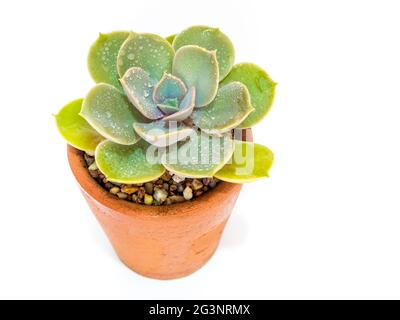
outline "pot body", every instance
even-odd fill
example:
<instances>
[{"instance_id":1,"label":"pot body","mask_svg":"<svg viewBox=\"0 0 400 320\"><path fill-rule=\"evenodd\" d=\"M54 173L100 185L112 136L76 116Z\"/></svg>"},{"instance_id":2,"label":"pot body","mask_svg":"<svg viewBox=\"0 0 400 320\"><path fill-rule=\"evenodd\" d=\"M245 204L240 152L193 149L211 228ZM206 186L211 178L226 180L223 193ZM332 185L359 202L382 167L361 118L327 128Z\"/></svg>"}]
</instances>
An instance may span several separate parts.
<instances>
[{"instance_id":1,"label":"pot body","mask_svg":"<svg viewBox=\"0 0 400 320\"><path fill-rule=\"evenodd\" d=\"M86 167L82 152L68 145L68 157L71 169L79 184L82 192L91 209L107 235L120 260L134 271L147 277L159 279L173 279L187 276L200 268L211 258L217 247L226 224L241 190L242 185L221 182L212 190L192 201L165 206L146 206L118 199L102 188L90 175Z\"/></svg>"}]
</instances>

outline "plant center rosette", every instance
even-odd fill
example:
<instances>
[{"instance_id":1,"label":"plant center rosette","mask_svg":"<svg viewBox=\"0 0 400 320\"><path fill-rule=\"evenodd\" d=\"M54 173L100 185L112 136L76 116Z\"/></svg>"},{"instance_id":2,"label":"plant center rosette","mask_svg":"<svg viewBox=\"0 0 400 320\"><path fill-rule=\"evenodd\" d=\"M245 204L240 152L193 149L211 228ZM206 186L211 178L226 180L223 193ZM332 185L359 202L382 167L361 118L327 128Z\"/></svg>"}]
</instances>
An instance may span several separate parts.
<instances>
[{"instance_id":1,"label":"plant center rosette","mask_svg":"<svg viewBox=\"0 0 400 320\"><path fill-rule=\"evenodd\" d=\"M194 26L166 39L154 34L127 32L115 32L108 34L101 34L90 50L88 58L89 71L96 84L83 99L76 100L66 105L56 116L58 129L69 144L94 156L97 167L109 181L124 184L139 184L158 179L166 170L180 177L195 178L205 178L216 177L221 180L236 183L244 183L267 177L273 161L273 154L267 147L250 142L242 141L231 132L235 129L247 129L258 123L268 113L273 101L275 85L266 72L256 65L249 63L234 64L234 48L229 38L218 29L202 26Z\"/></svg>"}]
</instances>

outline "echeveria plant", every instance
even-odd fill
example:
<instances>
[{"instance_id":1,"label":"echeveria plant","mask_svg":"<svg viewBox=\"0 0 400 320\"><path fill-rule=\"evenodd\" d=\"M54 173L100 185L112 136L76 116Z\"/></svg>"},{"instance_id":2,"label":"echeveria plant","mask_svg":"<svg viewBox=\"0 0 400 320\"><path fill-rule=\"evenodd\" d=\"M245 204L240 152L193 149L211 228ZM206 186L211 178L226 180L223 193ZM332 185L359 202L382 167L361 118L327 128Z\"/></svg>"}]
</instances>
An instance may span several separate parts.
<instances>
[{"instance_id":1,"label":"echeveria plant","mask_svg":"<svg viewBox=\"0 0 400 320\"><path fill-rule=\"evenodd\" d=\"M147 182L158 178L167 170L179 176L192 178L215 177L221 180L237 183L250 182L267 176L273 160L273 153L264 146L243 141L233 134L233 128L239 132L256 124L267 114L273 101L275 84L261 68L251 63L234 64L234 48L229 38L218 29L202 26L194 26L166 39L154 34L127 32L115 32L108 34L101 34L90 50L88 60L90 74L97 84L84 99L76 100L65 106L56 116L59 131L69 144L90 154L94 154L97 166L109 181L130 184Z\"/></svg>"}]
</instances>

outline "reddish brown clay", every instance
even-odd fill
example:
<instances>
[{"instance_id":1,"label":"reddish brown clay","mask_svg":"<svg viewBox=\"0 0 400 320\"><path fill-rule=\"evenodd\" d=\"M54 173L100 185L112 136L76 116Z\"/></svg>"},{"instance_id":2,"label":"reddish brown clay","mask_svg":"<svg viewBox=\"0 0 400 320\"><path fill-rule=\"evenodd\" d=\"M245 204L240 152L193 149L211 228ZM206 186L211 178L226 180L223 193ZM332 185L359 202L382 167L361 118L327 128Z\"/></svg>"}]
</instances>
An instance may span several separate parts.
<instances>
[{"instance_id":1,"label":"reddish brown clay","mask_svg":"<svg viewBox=\"0 0 400 320\"><path fill-rule=\"evenodd\" d=\"M82 152L68 145L68 157L70 166L90 207L106 233L120 259L132 270L147 277L159 279L175 279L189 275L199 269L211 258L219 243L222 233L242 187L241 185L221 182L213 189L195 200L166 206L149 206L132 203L124 200L119 200L103 189L90 175L85 165Z\"/></svg>"}]
</instances>

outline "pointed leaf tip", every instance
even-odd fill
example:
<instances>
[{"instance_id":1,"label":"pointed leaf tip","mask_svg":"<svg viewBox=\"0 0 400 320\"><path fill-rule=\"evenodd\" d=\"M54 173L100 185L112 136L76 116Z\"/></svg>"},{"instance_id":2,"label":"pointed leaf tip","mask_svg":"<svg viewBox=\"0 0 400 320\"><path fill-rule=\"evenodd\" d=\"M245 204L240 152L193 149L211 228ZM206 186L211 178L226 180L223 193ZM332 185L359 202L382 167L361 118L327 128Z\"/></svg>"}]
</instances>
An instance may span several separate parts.
<instances>
[{"instance_id":1,"label":"pointed leaf tip","mask_svg":"<svg viewBox=\"0 0 400 320\"><path fill-rule=\"evenodd\" d=\"M255 110L238 126L241 128L248 128L257 124L267 115L271 108L274 100L276 84L263 69L256 65L251 63L241 63L234 66L230 74L222 81L221 85L225 85L234 82L238 81L244 84L248 88L251 98L251 102Z\"/></svg>"},{"instance_id":2,"label":"pointed leaf tip","mask_svg":"<svg viewBox=\"0 0 400 320\"><path fill-rule=\"evenodd\" d=\"M78 149L89 153L93 153L99 143L105 139L93 129L86 120L79 115L83 103L83 99L78 99L69 103L60 110L58 114L54 115L58 130L67 143Z\"/></svg>"},{"instance_id":3,"label":"pointed leaf tip","mask_svg":"<svg viewBox=\"0 0 400 320\"><path fill-rule=\"evenodd\" d=\"M117 67L117 58L120 48L129 35L129 32L123 31L119 31L106 34L100 33L98 38L90 48L87 60L88 64L88 69L91 76L96 83L108 83L119 89L121 88L119 81L119 77Z\"/></svg>"},{"instance_id":4,"label":"pointed leaf tip","mask_svg":"<svg viewBox=\"0 0 400 320\"><path fill-rule=\"evenodd\" d=\"M256 181L260 179L269 177L269 171L273 164L274 156L271 150L264 146L250 142L235 141L235 151L230 161L219 171L215 175L218 179L233 183L246 183Z\"/></svg>"},{"instance_id":5,"label":"pointed leaf tip","mask_svg":"<svg viewBox=\"0 0 400 320\"><path fill-rule=\"evenodd\" d=\"M139 67L148 72L151 78L158 80L163 76L164 72L170 73L174 54L174 50L169 42L163 38L155 34L139 33L131 33L127 40L122 45L117 58L117 63L119 75L121 77L125 74L127 70L133 67Z\"/></svg>"},{"instance_id":6,"label":"pointed leaf tip","mask_svg":"<svg viewBox=\"0 0 400 320\"><path fill-rule=\"evenodd\" d=\"M234 63L235 57L235 51L231 40L222 32L218 28L214 28L207 26L192 26L177 34L173 42L173 46L175 50L187 45L196 45L211 51L216 49L216 53L219 67L219 81L223 80L229 73Z\"/></svg>"},{"instance_id":7,"label":"pointed leaf tip","mask_svg":"<svg viewBox=\"0 0 400 320\"><path fill-rule=\"evenodd\" d=\"M250 94L246 86L239 82L233 82L223 86L219 89L216 97L210 105L200 109L196 109L193 114L193 120L195 125L204 131L210 134L221 134L229 131L238 126L250 114L254 111L254 109L251 104Z\"/></svg>"}]
</instances>

